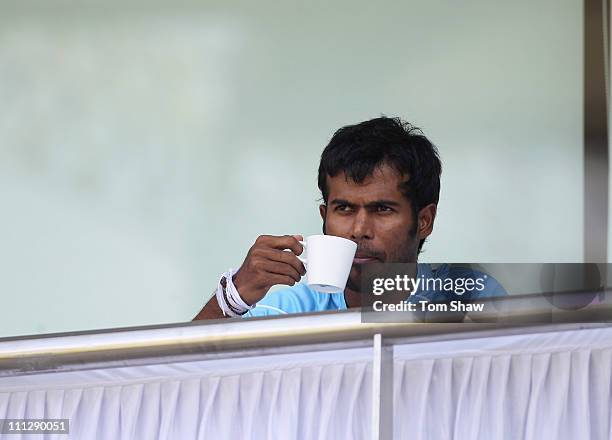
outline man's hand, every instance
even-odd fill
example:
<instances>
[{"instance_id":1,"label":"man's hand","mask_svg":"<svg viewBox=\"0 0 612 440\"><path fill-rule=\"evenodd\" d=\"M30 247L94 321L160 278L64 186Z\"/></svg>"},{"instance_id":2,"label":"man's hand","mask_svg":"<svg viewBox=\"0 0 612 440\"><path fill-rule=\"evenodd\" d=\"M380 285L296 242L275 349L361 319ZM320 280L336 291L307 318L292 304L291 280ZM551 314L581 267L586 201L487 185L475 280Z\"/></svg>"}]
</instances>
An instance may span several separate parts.
<instances>
[{"instance_id":1,"label":"man's hand","mask_svg":"<svg viewBox=\"0 0 612 440\"><path fill-rule=\"evenodd\" d=\"M254 244L249 250L243 264L233 278L233 283L241 297L247 304L252 305L261 300L272 286L278 284L283 284L292 286L299 281L306 271L302 262L296 257L303 253L303 247L299 241L303 240L303 236L297 235L273 236L263 235L258 237ZM193 320L224 318L224 316L218 305L216 297L213 296Z\"/></svg>"},{"instance_id":2,"label":"man's hand","mask_svg":"<svg viewBox=\"0 0 612 440\"><path fill-rule=\"evenodd\" d=\"M258 237L254 244L250 249L242 265L233 278L233 282L241 297L247 304L252 305L261 300L273 285L282 284L292 286L299 281L306 271L302 262L296 257L303 252L303 247L298 241L303 240L302 236L273 236L263 235ZM291 252L285 251L285 249L291 250Z\"/></svg>"}]
</instances>

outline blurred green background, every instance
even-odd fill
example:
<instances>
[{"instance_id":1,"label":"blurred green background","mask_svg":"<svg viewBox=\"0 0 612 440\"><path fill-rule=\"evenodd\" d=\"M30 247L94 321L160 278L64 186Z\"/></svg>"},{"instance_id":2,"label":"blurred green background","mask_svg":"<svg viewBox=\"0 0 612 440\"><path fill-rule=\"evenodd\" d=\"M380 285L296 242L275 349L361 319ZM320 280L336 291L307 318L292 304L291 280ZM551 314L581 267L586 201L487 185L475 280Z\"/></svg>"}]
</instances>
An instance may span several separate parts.
<instances>
[{"instance_id":1,"label":"blurred green background","mask_svg":"<svg viewBox=\"0 0 612 440\"><path fill-rule=\"evenodd\" d=\"M439 148L444 164L439 215L421 262L579 262L583 260L582 69L582 2L574 0L498 1L478 0L284 3L264 0L256 3L218 2L0 2L0 293L0 336L160 323L190 320L211 294L220 272L239 265L258 234L320 233L316 171L321 151L337 128L382 114L401 117L419 126Z\"/></svg>"}]
</instances>

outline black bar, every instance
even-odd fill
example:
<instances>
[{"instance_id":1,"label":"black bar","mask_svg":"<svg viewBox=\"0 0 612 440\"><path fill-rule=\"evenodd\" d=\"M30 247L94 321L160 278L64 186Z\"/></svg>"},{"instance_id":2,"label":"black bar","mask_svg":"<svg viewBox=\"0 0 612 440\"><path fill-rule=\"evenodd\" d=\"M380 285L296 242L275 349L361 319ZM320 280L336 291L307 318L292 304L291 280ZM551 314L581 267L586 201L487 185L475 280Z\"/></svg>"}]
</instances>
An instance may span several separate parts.
<instances>
[{"instance_id":1,"label":"black bar","mask_svg":"<svg viewBox=\"0 0 612 440\"><path fill-rule=\"evenodd\" d=\"M608 228L609 157L606 70L608 44L603 41L609 41L609 28L603 22L608 23L608 13L603 13L609 11L609 0L585 0L584 5L584 261L598 263L607 262Z\"/></svg>"}]
</instances>

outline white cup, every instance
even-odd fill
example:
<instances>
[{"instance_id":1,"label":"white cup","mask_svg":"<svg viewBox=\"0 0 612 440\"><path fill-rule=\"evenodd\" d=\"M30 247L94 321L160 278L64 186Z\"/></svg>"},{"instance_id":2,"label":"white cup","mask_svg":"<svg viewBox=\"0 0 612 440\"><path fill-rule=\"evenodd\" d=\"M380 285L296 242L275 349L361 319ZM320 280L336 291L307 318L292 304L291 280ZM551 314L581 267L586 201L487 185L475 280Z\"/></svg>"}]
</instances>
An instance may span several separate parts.
<instances>
[{"instance_id":1,"label":"white cup","mask_svg":"<svg viewBox=\"0 0 612 440\"><path fill-rule=\"evenodd\" d=\"M353 261L357 248L357 244L350 240L336 236L326 235L313 235L307 237L305 241L301 242L304 246L304 253L298 257L305 265L306 271L307 284L314 290L326 293L335 293L343 291L346 285Z\"/></svg>"}]
</instances>

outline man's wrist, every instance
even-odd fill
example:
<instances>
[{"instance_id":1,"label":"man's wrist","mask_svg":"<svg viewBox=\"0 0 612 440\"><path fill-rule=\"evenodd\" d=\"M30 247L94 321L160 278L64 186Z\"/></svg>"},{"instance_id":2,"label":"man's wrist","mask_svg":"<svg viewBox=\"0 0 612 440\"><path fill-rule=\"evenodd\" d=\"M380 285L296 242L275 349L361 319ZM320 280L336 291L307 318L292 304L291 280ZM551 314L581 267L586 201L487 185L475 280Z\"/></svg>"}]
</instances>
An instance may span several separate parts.
<instances>
[{"instance_id":1,"label":"man's wrist","mask_svg":"<svg viewBox=\"0 0 612 440\"><path fill-rule=\"evenodd\" d=\"M235 288L238 293L244 302L246 304L250 307L254 307L257 301L253 301L249 299L249 295L248 294L250 291L248 284L246 286L245 284L240 276L239 271L232 275L232 281Z\"/></svg>"},{"instance_id":2,"label":"man's wrist","mask_svg":"<svg viewBox=\"0 0 612 440\"><path fill-rule=\"evenodd\" d=\"M239 293L234 283L235 270L231 269L223 274L219 281L216 296L219 307L224 315L228 315L232 317L238 317L245 314L255 306L247 303L246 303Z\"/></svg>"},{"instance_id":3,"label":"man's wrist","mask_svg":"<svg viewBox=\"0 0 612 440\"><path fill-rule=\"evenodd\" d=\"M245 314L248 310L241 310L240 308L236 307L232 304L228 298L227 289L227 280L225 276L224 275L221 279L220 283L222 287L222 294L225 301L225 303L231 310L233 312L237 315L241 315Z\"/></svg>"}]
</instances>

